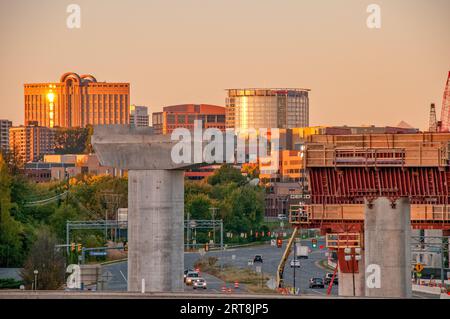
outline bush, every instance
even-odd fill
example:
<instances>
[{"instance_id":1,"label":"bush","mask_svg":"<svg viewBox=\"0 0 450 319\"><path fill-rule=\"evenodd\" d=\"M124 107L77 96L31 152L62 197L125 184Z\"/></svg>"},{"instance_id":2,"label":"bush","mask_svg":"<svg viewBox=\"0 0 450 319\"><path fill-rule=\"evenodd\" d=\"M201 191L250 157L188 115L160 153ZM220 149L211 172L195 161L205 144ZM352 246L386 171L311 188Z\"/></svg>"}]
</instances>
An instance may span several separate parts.
<instances>
[{"instance_id":1,"label":"bush","mask_svg":"<svg viewBox=\"0 0 450 319\"><path fill-rule=\"evenodd\" d=\"M4 279L0 279L0 289L18 289L21 287L19 286L24 284L23 281L19 281L12 278L2 278Z\"/></svg>"}]
</instances>

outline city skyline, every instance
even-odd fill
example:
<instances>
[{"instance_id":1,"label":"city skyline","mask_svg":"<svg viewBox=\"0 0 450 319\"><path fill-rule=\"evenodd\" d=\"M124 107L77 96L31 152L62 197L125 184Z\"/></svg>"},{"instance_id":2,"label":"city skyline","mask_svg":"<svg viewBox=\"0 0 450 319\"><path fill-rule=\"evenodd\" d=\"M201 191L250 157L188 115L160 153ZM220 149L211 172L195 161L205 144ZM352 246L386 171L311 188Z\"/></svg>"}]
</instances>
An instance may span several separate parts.
<instances>
[{"instance_id":1,"label":"city skyline","mask_svg":"<svg viewBox=\"0 0 450 319\"><path fill-rule=\"evenodd\" d=\"M163 106L192 103L201 103L225 106L226 87L306 87L310 89L310 125L395 125L402 120L422 129L428 128L429 103L436 103L439 118L445 81L450 67L450 43L444 41L450 37L450 24L445 13L450 11L450 2L443 0L377 1L381 8L382 24L381 29L370 29L366 26L367 8L371 1L348 1L344 7L336 2L290 1L279 2L271 1L193 1L189 4L179 1L163 2L115 1L101 2L77 1L81 8L81 29L68 29L66 25L68 2L49 0L37 3L27 0L14 2L0 1L0 39L2 43L0 50L0 92L4 104L0 109L0 118L12 120L14 125L24 124L23 83L51 82L61 74L69 71L81 74L95 74L98 81L130 82L131 104L150 106L152 112L161 111Z\"/></svg>"}]
</instances>

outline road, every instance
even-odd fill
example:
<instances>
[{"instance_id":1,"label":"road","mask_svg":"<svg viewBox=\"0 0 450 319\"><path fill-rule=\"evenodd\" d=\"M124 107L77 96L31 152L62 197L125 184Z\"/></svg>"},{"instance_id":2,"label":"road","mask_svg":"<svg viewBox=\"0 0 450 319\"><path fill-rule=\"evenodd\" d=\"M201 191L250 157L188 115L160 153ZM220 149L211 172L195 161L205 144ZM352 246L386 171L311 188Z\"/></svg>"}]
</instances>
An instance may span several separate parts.
<instances>
[{"instance_id":1,"label":"road","mask_svg":"<svg viewBox=\"0 0 450 319\"><path fill-rule=\"evenodd\" d=\"M242 248L228 249L223 252L217 251L211 251L206 253L206 257L211 256L218 257L219 263L228 264L243 268L256 266L248 266L248 260L253 258L256 254L262 255L264 261L262 265L262 271L275 279L276 273L279 262L284 251L284 242L283 249L271 246L268 244ZM302 260L300 269L296 268L296 287L300 287L300 294L325 295L327 289L309 289L308 284L309 278L314 277L323 277L327 271L317 265L318 262L326 258L324 252L317 249L312 249L311 244L311 240L303 240L301 245L309 246L312 250L308 259ZM126 262L114 263L116 264L105 265L103 271L109 270L113 275L108 285L108 290L119 291L126 291L127 266ZM208 292L220 292L224 284L220 279L206 274L201 274L208 282ZM185 268L192 268L194 264L200 257L199 253L185 253ZM293 270L289 265L290 258L289 258L284 276L286 285L293 286ZM332 294L337 295L337 287L333 287ZM323 240L319 239L318 244L319 246L324 244ZM185 291L193 291L192 287L186 287ZM232 287L234 283L227 283L227 287Z\"/></svg>"}]
</instances>

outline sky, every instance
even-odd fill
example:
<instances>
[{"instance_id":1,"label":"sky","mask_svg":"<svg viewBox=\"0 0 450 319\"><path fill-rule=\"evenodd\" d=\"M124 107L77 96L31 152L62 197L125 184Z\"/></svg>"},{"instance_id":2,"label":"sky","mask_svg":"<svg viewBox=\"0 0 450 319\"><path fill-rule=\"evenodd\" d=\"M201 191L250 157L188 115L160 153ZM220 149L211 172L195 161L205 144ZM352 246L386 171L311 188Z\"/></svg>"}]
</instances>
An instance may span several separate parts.
<instances>
[{"instance_id":1,"label":"sky","mask_svg":"<svg viewBox=\"0 0 450 319\"><path fill-rule=\"evenodd\" d=\"M226 88L253 87L297 87L310 89L310 125L394 125L403 120L415 127L427 129L430 103L436 103L439 117L445 83L450 66L450 0L85 0L0 0L0 117L12 120L14 125L24 124L23 83L56 82L63 73L93 74L99 81L131 83L131 103L149 106L151 112L160 111L163 106L186 103L225 104ZM81 9L81 27L71 29L65 24L69 15L66 11L68 4L78 4ZM381 29L369 29L365 20L372 14L366 11L369 4L378 4L381 10Z\"/></svg>"}]
</instances>

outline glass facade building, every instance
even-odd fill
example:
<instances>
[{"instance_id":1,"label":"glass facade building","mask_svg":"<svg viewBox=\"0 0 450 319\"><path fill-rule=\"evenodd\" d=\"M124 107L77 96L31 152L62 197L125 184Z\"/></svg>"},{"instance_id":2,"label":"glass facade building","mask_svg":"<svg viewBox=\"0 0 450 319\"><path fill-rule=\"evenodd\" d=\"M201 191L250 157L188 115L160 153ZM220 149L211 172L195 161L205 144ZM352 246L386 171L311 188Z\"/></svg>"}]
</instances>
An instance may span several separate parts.
<instances>
[{"instance_id":1,"label":"glass facade building","mask_svg":"<svg viewBox=\"0 0 450 319\"><path fill-rule=\"evenodd\" d=\"M288 128L305 127L309 126L309 98L308 94L310 90L306 89L228 89L226 101L226 124L228 128L243 129L247 129L252 128L256 129L265 128Z\"/></svg>"}]
</instances>

